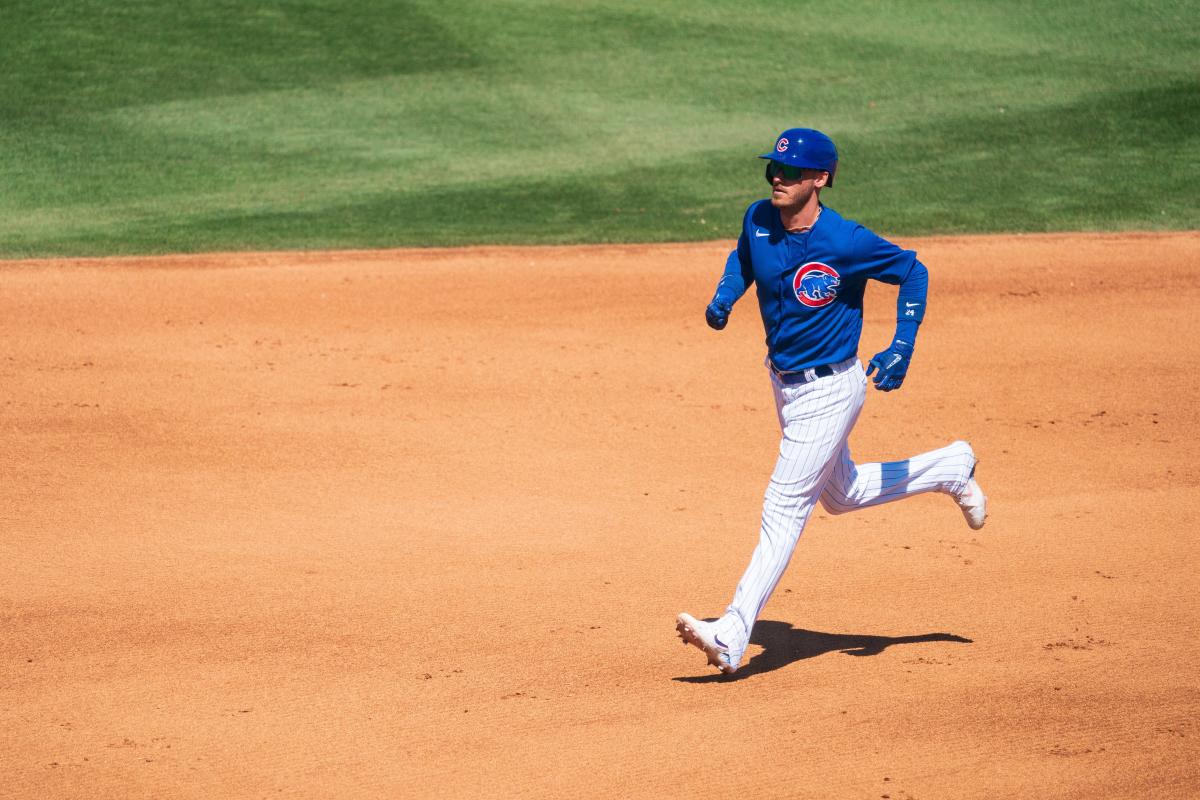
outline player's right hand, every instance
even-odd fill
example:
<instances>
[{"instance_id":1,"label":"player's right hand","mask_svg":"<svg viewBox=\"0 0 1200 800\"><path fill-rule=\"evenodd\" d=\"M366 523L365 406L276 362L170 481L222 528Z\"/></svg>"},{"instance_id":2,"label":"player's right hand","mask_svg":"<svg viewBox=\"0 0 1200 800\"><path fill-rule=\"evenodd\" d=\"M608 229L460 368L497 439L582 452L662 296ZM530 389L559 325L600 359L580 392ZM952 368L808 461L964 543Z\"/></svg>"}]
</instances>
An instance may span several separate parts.
<instances>
[{"instance_id":1,"label":"player's right hand","mask_svg":"<svg viewBox=\"0 0 1200 800\"><path fill-rule=\"evenodd\" d=\"M714 300L707 307L705 313L706 321L709 326L715 330L721 330L726 326L731 309L731 307L719 301Z\"/></svg>"},{"instance_id":2,"label":"player's right hand","mask_svg":"<svg viewBox=\"0 0 1200 800\"><path fill-rule=\"evenodd\" d=\"M913 347L909 342L894 341L888 349L876 354L869 362L865 373L868 377L877 369L878 373L873 379L876 389L887 392L900 388L906 375L913 352Z\"/></svg>"}]
</instances>

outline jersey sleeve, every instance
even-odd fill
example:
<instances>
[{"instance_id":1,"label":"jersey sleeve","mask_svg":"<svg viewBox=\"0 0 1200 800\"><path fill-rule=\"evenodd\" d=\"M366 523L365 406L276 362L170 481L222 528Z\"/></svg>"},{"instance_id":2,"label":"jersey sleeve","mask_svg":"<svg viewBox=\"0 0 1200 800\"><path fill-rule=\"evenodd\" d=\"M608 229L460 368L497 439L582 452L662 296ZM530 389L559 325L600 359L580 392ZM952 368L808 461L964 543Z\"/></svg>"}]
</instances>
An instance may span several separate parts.
<instances>
[{"instance_id":1,"label":"jersey sleeve","mask_svg":"<svg viewBox=\"0 0 1200 800\"><path fill-rule=\"evenodd\" d=\"M893 285L899 285L905 281L917 260L915 251L904 249L880 237L865 227L858 225L852 235L852 249L856 263L863 265L866 277Z\"/></svg>"}]
</instances>

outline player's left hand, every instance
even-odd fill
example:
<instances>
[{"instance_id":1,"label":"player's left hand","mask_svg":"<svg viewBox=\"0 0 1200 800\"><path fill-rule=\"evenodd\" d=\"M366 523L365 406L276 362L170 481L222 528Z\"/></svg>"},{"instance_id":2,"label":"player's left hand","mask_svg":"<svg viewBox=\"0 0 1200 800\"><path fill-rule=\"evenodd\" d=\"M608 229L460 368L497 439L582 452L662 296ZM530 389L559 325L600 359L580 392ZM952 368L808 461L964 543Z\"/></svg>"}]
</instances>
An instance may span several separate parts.
<instances>
[{"instance_id":1,"label":"player's left hand","mask_svg":"<svg viewBox=\"0 0 1200 800\"><path fill-rule=\"evenodd\" d=\"M912 346L904 342L894 341L890 347L874 356L870 361L865 374L869 377L877 369L878 373L873 379L876 389L882 391L890 391L900 388L906 375L913 351Z\"/></svg>"}]
</instances>

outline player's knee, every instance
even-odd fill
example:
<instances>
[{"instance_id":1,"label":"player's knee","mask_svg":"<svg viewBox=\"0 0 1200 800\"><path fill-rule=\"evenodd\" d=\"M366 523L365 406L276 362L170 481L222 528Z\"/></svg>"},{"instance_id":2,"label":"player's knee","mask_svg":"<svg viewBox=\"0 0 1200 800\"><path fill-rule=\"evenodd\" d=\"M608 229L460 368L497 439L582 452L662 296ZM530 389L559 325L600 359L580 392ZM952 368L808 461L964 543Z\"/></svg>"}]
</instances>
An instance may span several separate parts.
<instances>
[{"instance_id":1,"label":"player's knee","mask_svg":"<svg viewBox=\"0 0 1200 800\"><path fill-rule=\"evenodd\" d=\"M841 502L830 493L826 492L820 498L820 503L823 509L828 513L832 515L839 515L852 510L852 506L846 504Z\"/></svg>"}]
</instances>

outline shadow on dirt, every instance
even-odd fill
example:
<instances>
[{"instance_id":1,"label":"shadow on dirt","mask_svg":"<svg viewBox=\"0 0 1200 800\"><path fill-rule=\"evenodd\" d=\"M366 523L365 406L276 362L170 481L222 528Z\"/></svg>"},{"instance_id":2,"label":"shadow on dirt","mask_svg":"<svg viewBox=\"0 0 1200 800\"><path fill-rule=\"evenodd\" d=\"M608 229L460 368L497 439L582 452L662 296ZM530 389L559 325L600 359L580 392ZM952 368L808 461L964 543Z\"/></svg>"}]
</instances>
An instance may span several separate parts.
<instances>
[{"instance_id":1,"label":"shadow on dirt","mask_svg":"<svg viewBox=\"0 0 1200 800\"><path fill-rule=\"evenodd\" d=\"M800 660L811 658L835 651L854 656L873 656L894 645L936 642L972 643L971 639L947 633L930 633L919 635L892 637L887 636L827 633L794 628L786 622L764 620L756 623L751 638L751 643L760 645L763 649L733 675L715 674L700 676L678 677L672 680L690 683L706 683L732 681L778 669Z\"/></svg>"}]
</instances>

